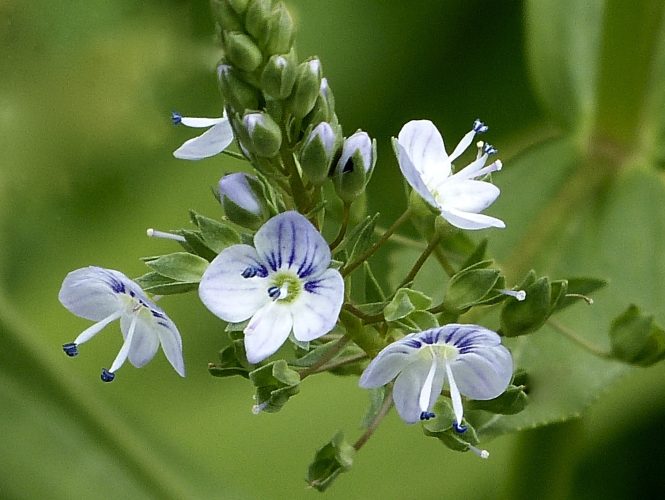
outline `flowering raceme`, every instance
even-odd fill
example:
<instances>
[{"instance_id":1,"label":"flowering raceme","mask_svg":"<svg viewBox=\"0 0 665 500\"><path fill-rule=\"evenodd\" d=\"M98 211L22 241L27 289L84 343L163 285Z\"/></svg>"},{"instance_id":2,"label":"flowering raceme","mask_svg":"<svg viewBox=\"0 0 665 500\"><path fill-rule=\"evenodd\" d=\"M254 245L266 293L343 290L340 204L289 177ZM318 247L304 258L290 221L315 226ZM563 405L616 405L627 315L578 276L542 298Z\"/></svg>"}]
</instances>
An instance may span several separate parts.
<instances>
[{"instance_id":1,"label":"flowering raceme","mask_svg":"<svg viewBox=\"0 0 665 500\"><path fill-rule=\"evenodd\" d=\"M307 342L325 335L335 326L344 298L344 283L339 271L329 268L331 256L327 242L305 217L296 212L290 211L274 216L260 228L254 237L255 248L244 244L234 245L225 249L212 261L203 275L199 288L200 299L208 309L223 320L235 323L250 320L244 330L247 358L250 363L257 363L276 352L292 332L297 341Z\"/></svg>"},{"instance_id":2,"label":"flowering raceme","mask_svg":"<svg viewBox=\"0 0 665 500\"><path fill-rule=\"evenodd\" d=\"M111 322L120 319L120 325L124 340L123 346L109 369L102 369L101 379L107 383L113 380L116 372L127 359L138 368L142 367L154 357L160 344L168 360L179 375L185 376L181 337L175 325L162 310L147 297L139 285L118 271L92 266L76 270L68 274L63 282L59 295L60 302L71 312L80 317L97 322L84 331L72 342L63 345L64 352L71 357L78 355L78 347L92 338Z\"/></svg>"},{"instance_id":3,"label":"flowering raceme","mask_svg":"<svg viewBox=\"0 0 665 500\"><path fill-rule=\"evenodd\" d=\"M402 173L414 190L429 204L438 210L443 218L458 228L472 230L494 227L504 228L505 224L501 220L479 213L494 202L500 193L499 189L491 183L482 181L476 179L501 169L502 164L499 159L485 167L488 156L497 151L488 144L479 143L477 158L463 169L453 174L452 164L469 146L477 133L485 133L488 127L478 120L474 122L472 130L465 135L450 155L447 154L442 137L432 122L427 120L409 121L401 130L397 139L393 138L393 144Z\"/></svg>"}]
</instances>

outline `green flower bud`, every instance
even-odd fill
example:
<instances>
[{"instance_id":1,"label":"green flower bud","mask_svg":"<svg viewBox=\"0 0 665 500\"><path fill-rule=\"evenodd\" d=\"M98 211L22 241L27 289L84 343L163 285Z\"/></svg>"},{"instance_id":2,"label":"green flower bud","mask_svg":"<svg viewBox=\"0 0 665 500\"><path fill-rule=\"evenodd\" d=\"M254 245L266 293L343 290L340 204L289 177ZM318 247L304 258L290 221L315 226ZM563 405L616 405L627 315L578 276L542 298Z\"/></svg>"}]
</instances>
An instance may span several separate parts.
<instances>
[{"instance_id":1,"label":"green flower bud","mask_svg":"<svg viewBox=\"0 0 665 500\"><path fill-rule=\"evenodd\" d=\"M449 282L443 303L446 310L458 314L465 312L470 308L481 303L492 291L500 277L500 271L493 269L481 269L473 268L463 270L454 275Z\"/></svg>"},{"instance_id":2,"label":"green flower bud","mask_svg":"<svg viewBox=\"0 0 665 500\"><path fill-rule=\"evenodd\" d=\"M211 0L211 7L214 19L224 31L244 31L244 26L238 12L233 9L232 2L229 0Z\"/></svg>"},{"instance_id":3,"label":"green flower bud","mask_svg":"<svg viewBox=\"0 0 665 500\"><path fill-rule=\"evenodd\" d=\"M239 77L237 71L232 66L225 64L218 65L218 77L220 89L224 98L233 111L242 113L247 109L259 109L259 93L255 88L244 81Z\"/></svg>"},{"instance_id":4,"label":"green flower bud","mask_svg":"<svg viewBox=\"0 0 665 500\"><path fill-rule=\"evenodd\" d=\"M269 210L265 200L265 194L258 179L245 173L232 173L221 178L218 185L219 200L227 217L233 222L243 227L257 229L266 222L269 217Z\"/></svg>"},{"instance_id":5,"label":"green flower bud","mask_svg":"<svg viewBox=\"0 0 665 500\"><path fill-rule=\"evenodd\" d=\"M243 118L243 125L249 137L251 144L249 148L252 152L260 156L269 158L275 156L279 151L282 141L282 136L279 126L267 113L259 112L247 113Z\"/></svg>"},{"instance_id":6,"label":"green flower bud","mask_svg":"<svg viewBox=\"0 0 665 500\"><path fill-rule=\"evenodd\" d=\"M296 78L296 71L295 66L291 59L283 55L272 55L266 65L261 76L261 83L264 94L274 99L284 99L290 95Z\"/></svg>"},{"instance_id":7,"label":"green flower bud","mask_svg":"<svg viewBox=\"0 0 665 500\"><path fill-rule=\"evenodd\" d=\"M340 143L339 136L328 122L320 122L312 131L307 138L301 150L299 159L302 170L311 182L317 186L323 184L328 177L332 161L339 147Z\"/></svg>"},{"instance_id":8,"label":"green flower bud","mask_svg":"<svg viewBox=\"0 0 665 500\"><path fill-rule=\"evenodd\" d=\"M249 1L250 0L227 0L231 7L238 15L242 15L245 11L247 8Z\"/></svg>"},{"instance_id":9,"label":"green flower bud","mask_svg":"<svg viewBox=\"0 0 665 500\"><path fill-rule=\"evenodd\" d=\"M301 119L305 117L313 108L318 96L321 82L321 66L320 62L316 57L302 63L298 66L296 80L290 103L290 110L295 117Z\"/></svg>"},{"instance_id":10,"label":"green flower bud","mask_svg":"<svg viewBox=\"0 0 665 500\"><path fill-rule=\"evenodd\" d=\"M376 141L370 139L367 133L360 130L345 140L340 158L335 169L334 176L335 189L338 195L343 201L350 203L358 197L363 192L365 187L371 176L376 160Z\"/></svg>"},{"instance_id":11,"label":"green flower bud","mask_svg":"<svg viewBox=\"0 0 665 500\"><path fill-rule=\"evenodd\" d=\"M261 40L265 35L268 32L270 19L272 12L272 0L250 0L250 3L247 9L245 20L246 31L252 35L257 40Z\"/></svg>"},{"instance_id":12,"label":"green flower bud","mask_svg":"<svg viewBox=\"0 0 665 500\"><path fill-rule=\"evenodd\" d=\"M268 54L275 54L286 53L290 51L293 45L295 34L295 26L292 18L288 10L282 2L279 2L273 10L270 18L268 31L265 40L265 49Z\"/></svg>"},{"instance_id":13,"label":"green flower bud","mask_svg":"<svg viewBox=\"0 0 665 500\"><path fill-rule=\"evenodd\" d=\"M263 58L260 50L249 36L243 33L234 31L232 32L225 32L223 38L226 55L230 63L242 70L249 72L254 71L261 63Z\"/></svg>"},{"instance_id":14,"label":"green flower bud","mask_svg":"<svg viewBox=\"0 0 665 500\"><path fill-rule=\"evenodd\" d=\"M315 126L324 121L336 124L337 120L334 110L334 99L328 85L326 77L321 79L320 89L312 111L307 115L303 121L304 126L310 125ZM331 97L332 99L332 107L331 104Z\"/></svg>"}]
</instances>

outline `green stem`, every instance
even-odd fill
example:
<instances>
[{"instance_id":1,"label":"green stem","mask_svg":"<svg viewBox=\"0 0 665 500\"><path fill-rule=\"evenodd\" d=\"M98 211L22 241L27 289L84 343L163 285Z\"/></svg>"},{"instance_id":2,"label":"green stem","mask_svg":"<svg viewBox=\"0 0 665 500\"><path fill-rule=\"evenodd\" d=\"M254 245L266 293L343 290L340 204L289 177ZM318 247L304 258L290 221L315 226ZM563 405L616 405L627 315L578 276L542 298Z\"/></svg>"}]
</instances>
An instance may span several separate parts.
<instances>
[{"instance_id":1,"label":"green stem","mask_svg":"<svg viewBox=\"0 0 665 500\"><path fill-rule=\"evenodd\" d=\"M324 372L357 362L368 358L368 355L365 353L360 353L355 355L349 356L321 366L314 371L307 374L310 375L317 373Z\"/></svg>"},{"instance_id":2,"label":"green stem","mask_svg":"<svg viewBox=\"0 0 665 500\"><path fill-rule=\"evenodd\" d=\"M287 149L281 151L281 156L284 166L288 173L288 180L290 187L291 195L297 208L300 213L307 213L311 207L311 205L307 191L300 176L292 151Z\"/></svg>"},{"instance_id":3,"label":"green stem","mask_svg":"<svg viewBox=\"0 0 665 500\"><path fill-rule=\"evenodd\" d=\"M370 257L385 243L389 240L393 233L405 222L410 218L411 213L411 209L409 206L405 211L386 231L377 242L352 262L348 264L340 271L343 277L348 275Z\"/></svg>"},{"instance_id":4,"label":"green stem","mask_svg":"<svg viewBox=\"0 0 665 500\"><path fill-rule=\"evenodd\" d=\"M179 476L176 472L169 470L161 460L150 451L152 447L143 440L142 436L127 425L126 420L94 395L77 378L70 375L59 363L55 363L51 355L46 355L44 345L37 345L35 338L21 321L16 312L3 295L0 294L0 332L4 345L3 352L11 352L12 360L21 359L22 365L30 367L31 375L40 380L39 390L43 391L43 397L59 404L73 421L96 442L105 448L109 454L114 454L116 462L124 465L127 473L132 475L136 481L152 494L162 498L186 498L191 495L191 491L177 480ZM0 360L3 366L9 365L8 360Z\"/></svg>"},{"instance_id":5,"label":"green stem","mask_svg":"<svg viewBox=\"0 0 665 500\"><path fill-rule=\"evenodd\" d=\"M361 320L364 325L380 322L384 320L384 317L382 313L371 315L365 313L350 303L345 303L342 307Z\"/></svg>"},{"instance_id":6,"label":"green stem","mask_svg":"<svg viewBox=\"0 0 665 500\"><path fill-rule=\"evenodd\" d=\"M415 263L410 271L404 279L397 288L398 289L402 288L408 284L413 280L428 258L437 247L441 239L442 235L440 231L436 231L434 236L426 248Z\"/></svg>"},{"instance_id":7,"label":"green stem","mask_svg":"<svg viewBox=\"0 0 665 500\"><path fill-rule=\"evenodd\" d=\"M392 392L392 385L387 387L384 397L383 403L379 411L370 424L367 429L354 444L353 447L356 451L360 450L370 438L376 430L383 419L387 414L393 405Z\"/></svg>"},{"instance_id":8,"label":"green stem","mask_svg":"<svg viewBox=\"0 0 665 500\"><path fill-rule=\"evenodd\" d=\"M225 149L222 153L235 159L236 159L244 161L248 161L246 157L240 153L232 151L226 150Z\"/></svg>"},{"instance_id":9,"label":"green stem","mask_svg":"<svg viewBox=\"0 0 665 500\"><path fill-rule=\"evenodd\" d=\"M331 360L341 352L346 346L350 339L344 335L343 337L336 341L336 345L333 347L323 356L315 363L309 367L299 372L300 379L303 380L310 375L319 371L320 368Z\"/></svg>"},{"instance_id":10,"label":"green stem","mask_svg":"<svg viewBox=\"0 0 665 500\"><path fill-rule=\"evenodd\" d=\"M455 268L452 266L447 258L443 249L437 246L434 250L435 257L448 276L451 277L456 273Z\"/></svg>"},{"instance_id":11,"label":"green stem","mask_svg":"<svg viewBox=\"0 0 665 500\"><path fill-rule=\"evenodd\" d=\"M338 233L335 239L330 245L330 250L332 251L341 243L344 238L347 229L350 216L350 204L345 202L344 205L341 225Z\"/></svg>"},{"instance_id":12,"label":"green stem","mask_svg":"<svg viewBox=\"0 0 665 500\"><path fill-rule=\"evenodd\" d=\"M556 331L574 342L579 346L591 353L599 357L606 359L613 359L609 353L601 349L595 345L580 337L572 330L555 320L550 318L547 323Z\"/></svg>"}]
</instances>

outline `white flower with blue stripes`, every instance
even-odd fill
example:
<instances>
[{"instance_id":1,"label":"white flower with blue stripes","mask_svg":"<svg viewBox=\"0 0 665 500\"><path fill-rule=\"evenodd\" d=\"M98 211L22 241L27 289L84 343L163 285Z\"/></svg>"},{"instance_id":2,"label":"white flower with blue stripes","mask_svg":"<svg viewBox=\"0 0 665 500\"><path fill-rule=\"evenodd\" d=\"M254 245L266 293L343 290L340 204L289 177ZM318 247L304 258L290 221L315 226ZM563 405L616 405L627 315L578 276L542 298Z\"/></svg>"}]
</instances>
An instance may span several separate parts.
<instances>
[{"instance_id":1,"label":"white flower with blue stripes","mask_svg":"<svg viewBox=\"0 0 665 500\"><path fill-rule=\"evenodd\" d=\"M271 218L254 235L254 247L244 244L234 245L223 250L210 264L204 273L199 288L199 295L205 306L218 317L229 322L238 323L250 319L244 331L244 341L248 362L258 363L276 352L292 332L296 341L307 342L318 338L332 330L336 323L344 298L344 284L342 276L337 270L330 268L331 253L328 245L322 236L306 218L297 212L289 211Z\"/></svg>"},{"instance_id":2,"label":"white flower with blue stripes","mask_svg":"<svg viewBox=\"0 0 665 500\"><path fill-rule=\"evenodd\" d=\"M161 308L148 298L139 285L118 271L91 266L73 271L67 275L63 282L59 295L60 302L71 312L80 317L97 322L85 330L72 342L63 345L64 352L70 357L77 356L79 346L92 338L111 322L119 319L124 342L111 367L102 369L101 378L104 382L111 382L115 377L115 373L127 359L137 368L144 366L154 357L160 344L167 359L180 376L185 376L181 338L177 328Z\"/></svg>"},{"instance_id":3,"label":"white flower with blue stripes","mask_svg":"<svg viewBox=\"0 0 665 500\"><path fill-rule=\"evenodd\" d=\"M176 125L182 124L189 127L198 128L209 128L204 133L183 143L173 154L176 158L190 160L198 160L210 157L218 154L225 150L233 141L233 131L229 120L225 111L221 118L202 118L184 117L179 114L174 112L172 115L172 122Z\"/></svg>"},{"instance_id":4,"label":"white flower with blue stripes","mask_svg":"<svg viewBox=\"0 0 665 500\"><path fill-rule=\"evenodd\" d=\"M479 142L476 160L454 174L452 164L471 144L476 134L486 132L488 127L478 119L474 122L472 130L465 135L449 156L446 151L442 136L432 122L427 120L413 120L404 125L399 134L397 139L393 138L393 145L403 175L416 192L429 204L440 212L441 216L454 226L463 229L474 230L492 227L505 228L502 220L479 213L492 204L500 194L500 190L492 184L478 179L502 168L501 160L497 160L485 167L489 155L498 152L491 145Z\"/></svg>"},{"instance_id":5,"label":"white flower with blue stripes","mask_svg":"<svg viewBox=\"0 0 665 500\"><path fill-rule=\"evenodd\" d=\"M394 379L393 400L400 417L409 424L422 420L427 420L435 416L431 411L445 384L448 388L456 421L453 426L457 432L464 432L462 396L477 400L488 400L496 398L506 390L512 378L513 364L510 352L502 344L498 334L481 326L469 324L449 324L444 326L410 334L384 348L371 362L360 377L359 386L369 389L384 386Z\"/></svg>"}]
</instances>

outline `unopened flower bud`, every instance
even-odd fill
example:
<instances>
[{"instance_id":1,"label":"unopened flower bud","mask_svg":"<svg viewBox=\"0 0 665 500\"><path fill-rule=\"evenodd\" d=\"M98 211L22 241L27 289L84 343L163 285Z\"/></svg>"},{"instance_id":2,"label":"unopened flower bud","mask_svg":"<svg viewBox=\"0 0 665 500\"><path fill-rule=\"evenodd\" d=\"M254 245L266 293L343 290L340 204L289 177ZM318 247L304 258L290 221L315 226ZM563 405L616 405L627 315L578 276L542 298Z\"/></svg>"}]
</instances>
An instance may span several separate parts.
<instances>
[{"instance_id":1,"label":"unopened flower bud","mask_svg":"<svg viewBox=\"0 0 665 500\"><path fill-rule=\"evenodd\" d=\"M246 114L243 118L243 125L250 139L250 147L251 151L259 156L268 158L276 155L279 151L282 141L282 137L279 125L266 113L256 112Z\"/></svg>"},{"instance_id":2,"label":"unopened flower bud","mask_svg":"<svg viewBox=\"0 0 665 500\"><path fill-rule=\"evenodd\" d=\"M273 55L266 64L261 76L261 83L264 94L274 99L284 99L290 95L296 78L296 70L295 65L291 59L287 56L281 55Z\"/></svg>"},{"instance_id":3,"label":"unopened flower bud","mask_svg":"<svg viewBox=\"0 0 665 500\"><path fill-rule=\"evenodd\" d=\"M274 8L270 17L269 26L265 40L265 51L269 54L277 54L286 53L290 51L293 45L295 34L295 26L292 18L288 10L281 1Z\"/></svg>"},{"instance_id":4,"label":"unopened flower bud","mask_svg":"<svg viewBox=\"0 0 665 500\"><path fill-rule=\"evenodd\" d=\"M327 178L330 170L331 163L340 144L339 136L328 122L320 122L312 131L307 138L300 153L299 160L302 170L311 182L317 186L323 184Z\"/></svg>"},{"instance_id":5,"label":"unopened flower bud","mask_svg":"<svg viewBox=\"0 0 665 500\"><path fill-rule=\"evenodd\" d=\"M226 56L230 63L242 70L249 72L254 71L262 63L262 55L260 50L249 36L243 33L234 31L232 32L225 32L223 37Z\"/></svg>"},{"instance_id":6,"label":"unopened flower bud","mask_svg":"<svg viewBox=\"0 0 665 500\"><path fill-rule=\"evenodd\" d=\"M221 178L218 185L219 198L226 215L231 221L241 226L256 229L262 225L268 218L269 214L261 184L258 179L245 173L232 173Z\"/></svg>"},{"instance_id":7,"label":"unopened flower bud","mask_svg":"<svg viewBox=\"0 0 665 500\"><path fill-rule=\"evenodd\" d=\"M222 29L225 31L241 31L244 29L242 21L240 17L240 13L233 8L232 3L237 3L229 0L211 0L211 7L214 18Z\"/></svg>"},{"instance_id":8,"label":"unopened flower bud","mask_svg":"<svg viewBox=\"0 0 665 500\"><path fill-rule=\"evenodd\" d=\"M313 108L319 93L321 80L321 65L319 59L315 58L304 62L298 66L296 80L290 103L291 112L297 118L304 118Z\"/></svg>"},{"instance_id":9,"label":"unopened flower bud","mask_svg":"<svg viewBox=\"0 0 665 500\"><path fill-rule=\"evenodd\" d=\"M218 78L221 92L224 98L233 110L239 113L243 113L247 109L258 109L259 105L259 93L255 88L241 79L234 68L226 64L222 64L218 66Z\"/></svg>"},{"instance_id":10,"label":"unopened flower bud","mask_svg":"<svg viewBox=\"0 0 665 500\"><path fill-rule=\"evenodd\" d=\"M362 193L372 174L376 159L376 141L371 139L367 133L360 130L345 140L341 154L334 173L334 181L337 194L345 202L350 203Z\"/></svg>"},{"instance_id":11,"label":"unopened flower bud","mask_svg":"<svg viewBox=\"0 0 665 500\"><path fill-rule=\"evenodd\" d=\"M268 32L270 19L272 12L272 0L250 0L247 10L245 20L245 25L247 32L251 34L256 40L260 40Z\"/></svg>"},{"instance_id":12,"label":"unopened flower bud","mask_svg":"<svg viewBox=\"0 0 665 500\"><path fill-rule=\"evenodd\" d=\"M247 8L249 1L250 0L226 0L231 7L238 15L242 15L245 11Z\"/></svg>"}]
</instances>

